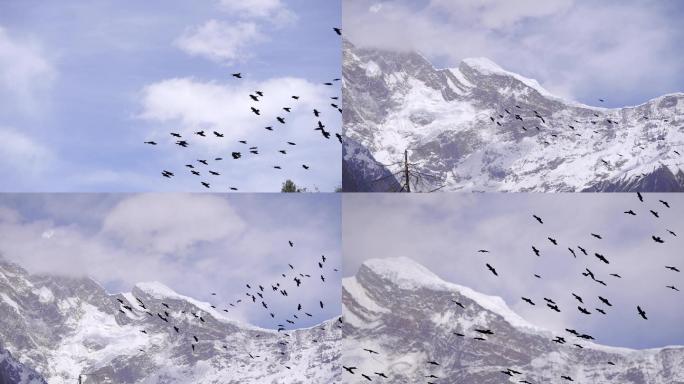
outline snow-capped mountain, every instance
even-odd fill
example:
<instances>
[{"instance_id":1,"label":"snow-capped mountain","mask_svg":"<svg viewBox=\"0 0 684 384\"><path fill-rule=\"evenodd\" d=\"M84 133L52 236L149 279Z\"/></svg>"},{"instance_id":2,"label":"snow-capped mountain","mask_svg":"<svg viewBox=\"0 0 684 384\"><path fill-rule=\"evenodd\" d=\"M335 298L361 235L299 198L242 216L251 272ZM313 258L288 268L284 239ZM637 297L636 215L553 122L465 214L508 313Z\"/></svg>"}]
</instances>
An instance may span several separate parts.
<instances>
[{"instance_id":1,"label":"snow-capped mountain","mask_svg":"<svg viewBox=\"0 0 684 384\"><path fill-rule=\"evenodd\" d=\"M535 81L507 71L485 58L464 59L457 68L437 69L418 53L400 53L358 48L346 40L343 49L343 88L345 137L367 150L347 150L343 159L344 172L355 180L345 191L387 191L386 185L376 186L375 179L383 173L377 169L386 165L392 173L400 171L404 150L409 149L409 161L415 171L428 176L412 188L425 191L444 186L443 191L684 191L684 175L682 163L684 152L684 92L662 96L638 106L613 109L588 106L555 97Z\"/></svg>"},{"instance_id":2,"label":"snow-capped mountain","mask_svg":"<svg viewBox=\"0 0 684 384\"><path fill-rule=\"evenodd\" d=\"M82 383L333 383L339 380L340 330L338 321L332 320L311 328L279 332L246 325L229 319L208 304L178 294L158 283L137 284L131 293L110 295L93 280L31 275L17 266L0 260L0 341L16 360L40 373L50 384L78 382L79 375L84 374ZM138 299L146 306L142 308Z\"/></svg>"},{"instance_id":3,"label":"snow-capped mountain","mask_svg":"<svg viewBox=\"0 0 684 384\"><path fill-rule=\"evenodd\" d=\"M684 347L637 350L601 346L570 334L558 335L530 324L511 310L501 298L482 294L465 287L443 281L424 267L407 258L367 260L355 276L343 280L343 295L344 339L341 365L356 368L354 375L344 371L344 381L351 383L365 383L364 373L379 383L447 383L480 384L509 382L552 383L568 382L560 377L567 376L580 383L684 384ZM568 339L564 345L552 341L557 335ZM501 372L509 369L518 372L509 377ZM478 333L476 329L494 332L490 335Z\"/></svg>"}]
</instances>

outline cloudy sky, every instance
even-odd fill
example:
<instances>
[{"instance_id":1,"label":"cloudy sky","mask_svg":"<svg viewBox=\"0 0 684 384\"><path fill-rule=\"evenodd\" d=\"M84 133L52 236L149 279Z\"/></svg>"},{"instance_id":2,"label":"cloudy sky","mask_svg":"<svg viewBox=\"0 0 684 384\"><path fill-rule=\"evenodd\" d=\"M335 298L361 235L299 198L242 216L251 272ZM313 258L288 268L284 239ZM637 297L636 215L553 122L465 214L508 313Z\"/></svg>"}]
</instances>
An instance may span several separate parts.
<instances>
[{"instance_id":1,"label":"cloudy sky","mask_svg":"<svg viewBox=\"0 0 684 384\"><path fill-rule=\"evenodd\" d=\"M344 276L352 276L365 259L405 256L416 260L445 280L470 287L480 292L503 297L509 307L532 323L550 330L561 331L567 327L595 336L600 344L636 348L645 348L684 344L684 274L666 270L665 265L675 266L684 271L681 240L684 233L684 197L679 194L647 194L643 204L632 194L448 194L390 195L346 194L343 199L343 234ZM599 305L598 294L606 298L614 305L605 316L593 311ZM593 315L587 316L580 313L571 291L582 297ZM609 285L604 287L581 275L586 266ZM557 313L542 306L544 296L556 300L562 312ZM645 308L649 321L644 321L636 313L637 304ZM499 274L497 278L486 269L485 263L491 264ZM593 256L596 251L611 262L607 265ZM522 295L538 303L534 308L521 300ZM660 236L666 243L658 244L651 240L652 235ZM540 250L541 257L533 255L532 244ZM578 257L574 259L567 247L574 247ZM682 293L667 289L666 285L675 285ZM545 224L538 224L532 214L540 216ZM577 246L585 248L590 256L582 255ZM558 240L558 246L551 245L548 236ZM658 199L668 201L672 208L666 208ZM658 212L660 219L651 215L650 209ZM673 230L679 237L671 236L665 229ZM600 234L604 239L595 239L590 233ZM490 250L488 254L477 253L479 249ZM623 214L632 209L637 216ZM611 272L619 274L622 279L610 276Z\"/></svg>"},{"instance_id":2,"label":"cloudy sky","mask_svg":"<svg viewBox=\"0 0 684 384\"><path fill-rule=\"evenodd\" d=\"M320 119L333 134L341 129L340 113L329 105L340 89L322 84L340 76L340 37L331 29L340 25L341 9L339 1L271 0L248 0L92 1L68 0L56 2L9 0L0 2L0 173L5 191L203 191L200 179L210 182L215 190L227 191L231 185L243 191L276 191L287 177L301 185L330 191L340 184L340 147L334 135L327 141L315 130L317 121L312 112L314 106L322 112ZM202 170L202 177L192 176L183 165L200 159L227 158ZM176 145L169 132L180 132L191 144L186 150ZM199 130L223 132L223 139L192 135ZM265 92L262 101L255 103L247 96L257 90ZM248 155L238 161L228 160L234 150ZM160 176L163 169L177 173L171 181ZM248 146L259 146L259 157L247 153ZM257 104L262 113L256 117L249 107ZM205 175L209 169L222 173L221 177ZM287 118L284 126L274 120L277 115ZM243 80L231 78L230 73L242 72ZM158 142L156 148L142 143L149 140ZM286 157L277 152L281 149L289 150ZM280 109L287 106L292 107L291 114ZM274 126L275 132L265 131L265 126ZM296 147L287 146L287 140L297 143ZM299 102L289 98L293 95L301 96ZM237 140L248 140L248 145L239 144ZM309 164L309 172L300 165Z\"/></svg>"},{"instance_id":3,"label":"cloudy sky","mask_svg":"<svg viewBox=\"0 0 684 384\"><path fill-rule=\"evenodd\" d=\"M222 305L244 298L245 284L269 286L277 281L283 281L290 286L288 299L278 295L268 301L275 313L294 311L299 303L315 317L303 319L299 326L310 326L340 314L340 277L340 248L340 203L338 194L237 194L233 195L205 194L143 194L139 195L47 194L2 194L0 198L0 255L35 273L47 273L78 277L89 276L97 280L111 293L128 292L138 282L159 281L181 294ZM229 314L234 318L264 327L275 327L283 318L273 320L260 305L244 305ZM312 274L311 279L305 279L300 289L295 289L288 263L292 263L298 272ZM321 270L318 264L324 254L328 259L324 266L325 284L320 279ZM327 303L323 311L319 307L319 299ZM294 241L294 247L289 247L288 240Z\"/></svg>"},{"instance_id":4,"label":"cloudy sky","mask_svg":"<svg viewBox=\"0 0 684 384\"><path fill-rule=\"evenodd\" d=\"M608 0L599 2L588 0L390 0L344 0L343 21L346 37L357 45L395 50L416 50L424 54L438 67L453 67L466 57L488 57L506 69L539 80L544 87L557 94L591 105L599 104L598 97L607 100L602 106L636 105L663 94L684 91L684 29L680 27L684 12L684 2L647 0Z\"/></svg>"}]
</instances>

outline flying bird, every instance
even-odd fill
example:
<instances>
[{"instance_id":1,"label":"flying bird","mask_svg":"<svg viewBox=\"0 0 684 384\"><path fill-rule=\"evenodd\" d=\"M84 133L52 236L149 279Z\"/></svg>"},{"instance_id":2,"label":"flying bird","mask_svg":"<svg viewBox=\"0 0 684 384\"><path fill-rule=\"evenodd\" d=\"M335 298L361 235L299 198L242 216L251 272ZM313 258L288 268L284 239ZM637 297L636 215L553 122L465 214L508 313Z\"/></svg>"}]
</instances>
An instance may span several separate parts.
<instances>
[{"instance_id":1,"label":"flying bird","mask_svg":"<svg viewBox=\"0 0 684 384\"><path fill-rule=\"evenodd\" d=\"M530 304L531 305L535 305L535 304L531 299L524 297L522 297L522 300Z\"/></svg>"},{"instance_id":2,"label":"flying bird","mask_svg":"<svg viewBox=\"0 0 684 384\"><path fill-rule=\"evenodd\" d=\"M647 315L646 317L646 312L639 306L637 306L637 309L639 314L643 319L648 320Z\"/></svg>"}]
</instances>

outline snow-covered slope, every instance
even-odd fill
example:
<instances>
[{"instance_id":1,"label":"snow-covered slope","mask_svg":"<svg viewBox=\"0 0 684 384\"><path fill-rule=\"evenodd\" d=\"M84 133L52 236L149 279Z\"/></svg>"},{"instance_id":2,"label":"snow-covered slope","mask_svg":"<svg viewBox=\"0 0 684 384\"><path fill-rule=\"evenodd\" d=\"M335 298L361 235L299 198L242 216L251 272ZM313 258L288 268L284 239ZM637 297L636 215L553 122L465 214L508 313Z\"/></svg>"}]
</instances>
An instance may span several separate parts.
<instances>
[{"instance_id":1,"label":"snow-covered slope","mask_svg":"<svg viewBox=\"0 0 684 384\"><path fill-rule=\"evenodd\" d=\"M311 328L279 332L241 324L222 315L208 304L178 294L158 283L138 284L130 294L110 295L93 280L30 275L17 266L0 260L0 342L17 360L39 372L50 384L76 383L80 374L84 374L84 383L332 383L339 380L340 329L337 322L332 320ZM146 306L143 310L138 299Z\"/></svg>"},{"instance_id":2,"label":"snow-covered slope","mask_svg":"<svg viewBox=\"0 0 684 384\"><path fill-rule=\"evenodd\" d=\"M414 170L427 176L414 189L426 191L444 185L443 191L684 191L684 175L681 156L684 152L684 93L661 96L638 106L615 109L598 108L564 100L551 94L536 81L507 71L485 58L464 59L457 68L437 69L417 53L399 53L357 48L345 40L343 56L344 129L346 137L365 148L371 156L356 148L365 158L372 157L371 168L377 168L377 164L394 164L402 160L404 150L409 148ZM362 163L347 153L342 166L350 173L363 175ZM390 172L398 171L400 164L389 167ZM375 191L386 191L386 186L380 185ZM356 186L350 184L345 190L353 191Z\"/></svg>"},{"instance_id":3,"label":"snow-covered slope","mask_svg":"<svg viewBox=\"0 0 684 384\"><path fill-rule=\"evenodd\" d=\"M45 380L37 373L28 367L25 366L14 359L10 352L6 350L0 345L0 384L46 384Z\"/></svg>"},{"instance_id":4,"label":"snow-covered slope","mask_svg":"<svg viewBox=\"0 0 684 384\"><path fill-rule=\"evenodd\" d=\"M509 308L501 298L484 295L462 286L445 282L422 266L406 258L366 260L356 275L343 281L343 315L345 322L341 365L358 368L353 375L344 371L345 383L367 383L361 374L369 375L374 381L397 384L434 382L444 383L481 384L527 381L534 383L562 383L561 375L572 377L574 382L598 384L616 383L627 384L684 384L684 347L669 347L660 349L634 350L602 346L571 335L561 335L568 341L562 345L551 341L557 335L528 323ZM510 377L500 373L510 368L522 373ZM481 335L476 329L493 331L493 335ZM436 361L439 365L431 365L427 361ZM434 381L425 378L435 374Z\"/></svg>"}]
</instances>

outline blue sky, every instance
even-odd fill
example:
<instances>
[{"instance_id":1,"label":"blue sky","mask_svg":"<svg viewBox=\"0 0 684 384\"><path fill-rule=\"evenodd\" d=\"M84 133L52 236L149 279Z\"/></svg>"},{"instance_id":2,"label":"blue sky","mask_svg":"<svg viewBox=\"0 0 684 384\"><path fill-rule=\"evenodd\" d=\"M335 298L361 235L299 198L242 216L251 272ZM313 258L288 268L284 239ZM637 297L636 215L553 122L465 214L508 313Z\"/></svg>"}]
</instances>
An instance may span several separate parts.
<instances>
[{"instance_id":1,"label":"blue sky","mask_svg":"<svg viewBox=\"0 0 684 384\"><path fill-rule=\"evenodd\" d=\"M588 0L461 0L457 1L447 0L344 0L343 23L346 37L357 45L395 50L416 50L427 56L437 67L453 67L466 57L488 57L506 69L537 80L546 88L555 94L588 104L612 107L640 104L650 99L667 93L684 92L684 29L680 27L684 12L684 3L680 1L632 0L608 0L599 2ZM604 98L606 103L599 103L598 98Z\"/></svg>"},{"instance_id":2,"label":"blue sky","mask_svg":"<svg viewBox=\"0 0 684 384\"><path fill-rule=\"evenodd\" d=\"M287 177L310 189L333 190L340 182L340 147L334 136L327 141L314 129L317 120L311 112L315 105L322 113L321 119L331 132L338 132L341 124L340 114L329 105L331 96L339 96L339 82L333 88L322 84L340 76L340 39L331 28L340 26L340 4L336 1L273 0L123 1L100 0L87 2L72 0L49 2L8 0L0 3L0 111L0 136L5 144L0 152L4 160L0 170L4 191L201 191L200 179L211 182L215 190L226 191L232 185L243 191L276 191ZM183 165L204 157L223 157L227 159L206 168L200 178L189 174ZM268 94L262 99L263 116L252 115L248 95L259 88ZM242 140L259 147L260 155L229 162L231 151L248 152L246 147L236 141ZM181 132L192 144L187 150L177 147L168 132ZM191 132L219 130L226 135L223 140L199 138ZM285 116L288 123L269 133L263 127L276 124L275 115ZM177 176L170 181L160 176L161 169L173 170ZM210 168L223 174L212 178L205 174ZM243 72L244 80L232 79L230 73ZM155 147L142 144L149 139L160 143ZM290 115L279 109L285 106L294 107ZM287 148L286 140L298 143L297 147ZM290 150L286 157L277 152L281 149ZM297 104L289 96L301 95ZM300 164L309 164L311 170L305 171ZM282 171L271 168L280 164Z\"/></svg>"},{"instance_id":3,"label":"blue sky","mask_svg":"<svg viewBox=\"0 0 684 384\"><path fill-rule=\"evenodd\" d=\"M297 327L311 326L341 314L340 295L341 271L341 232L340 194L172 194L0 194L0 255L32 272L94 278L110 292L129 292L137 282L159 281L179 293L231 309L230 317L262 327L274 328L295 313L298 303L314 317L301 316ZM245 297L246 284L268 286L280 282L288 289L289 297L265 295L273 313L286 315L273 318L259 305L240 305L234 310L227 305ZM298 273L310 274L298 290L294 285L290 262ZM318 265L322 254L328 258L322 270ZM319 299L326 304L322 311L319 306ZM321 273L327 282L320 281Z\"/></svg>"},{"instance_id":4,"label":"blue sky","mask_svg":"<svg viewBox=\"0 0 684 384\"><path fill-rule=\"evenodd\" d=\"M665 269L666 264L684 270L681 254L684 223L681 213L684 200L683 194L644 194L645 203L638 201L636 194L560 194L500 193L496 194L444 194L392 195L346 194L343 198L343 248L345 277L355 274L362 262L367 259L406 256L422 264L445 280L466 286L483 293L502 297L514 311L535 325L563 334L566 327L595 336L599 344L635 348L648 348L684 344L684 305L684 275ZM563 312L557 313L538 305L530 306L521 300L522 295L538 302L547 297L556 301ZM604 317L595 311L600 294L613 304ZM583 297L592 316L581 315L571 291ZM581 275L586 266L609 285L604 287ZM645 322L636 313L637 304L645 309L649 319ZM592 255L596 252L605 255L611 264L606 265ZM499 274L497 278L486 269L485 263L492 264ZM651 238L652 234L663 237L665 244L656 244ZM533 254L532 244L541 251L539 259ZM582 246L591 254L584 256L576 246ZM578 258L573 258L567 247L574 247ZM560 245L554 246L546 239L552 236ZM540 216L545 224L538 224L532 214ZM669 290L666 285L673 285L683 292ZM654 217L648 210L658 211L660 218ZM660 203L660 199L667 201L671 209ZM601 241L593 237L591 233L602 235ZM477 253L479 249L490 250L488 254ZM623 214L632 209L637 216ZM611 277L609 273L618 273L622 278ZM666 229L674 231L678 236L671 236ZM536 272L542 279L534 278Z\"/></svg>"}]
</instances>

